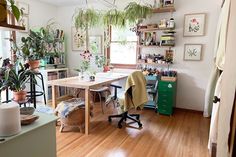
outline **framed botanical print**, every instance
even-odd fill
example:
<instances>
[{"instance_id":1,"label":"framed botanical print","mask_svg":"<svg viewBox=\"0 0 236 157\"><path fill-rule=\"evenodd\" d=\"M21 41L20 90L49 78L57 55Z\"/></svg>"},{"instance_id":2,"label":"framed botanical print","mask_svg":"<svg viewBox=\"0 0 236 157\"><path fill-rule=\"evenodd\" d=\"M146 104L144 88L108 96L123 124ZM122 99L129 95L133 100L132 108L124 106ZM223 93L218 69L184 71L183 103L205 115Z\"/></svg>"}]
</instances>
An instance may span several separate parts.
<instances>
[{"instance_id":1,"label":"framed botanical print","mask_svg":"<svg viewBox=\"0 0 236 157\"><path fill-rule=\"evenodd\" d=\"M184 19L184 34L182 35L187 36L203 36L205 32L205 22L206 14L204 13L200 13L198 14L185 14Z\"/></svg>"},{"instance_id":2,"label":"framed botanical print","mask_svg":"<svg viewBox=\"0 0 236 157\"><path fill-rule=\"evenodd\" d=\"M202 52L202 44L185 44L184 47L184 60L193 61L199 61L201 60Z\"/></svg>"},{"instance_id":3,"label":"framed botanical print","mask_svg":"<svg viewBox=\"0 0 236 157\"><path fill-rule=\"evenodd\" d=\"M82 29L77 29L74 27L73 26L71 30L72 32L72 40L71 38L72 42L72 50L75 51L85 51L86 49L86 32L81 30Z\"/></svg>"},{"instance_id":4,"label":"framed botanical print","mask_svg":"<svg viewBox=\"0 0 236 157\"><path fill-rule=\"evenodd\" d=\"M26 28L24 29L26 30L19 31L22 32L27 33L29 30L29 17L27 16L22 16L20 20L18 21L18 25Z\"/></svg>"},{"instance_id":5,"label":"framed botanical print","mask_svg":"<svg viewBox=\"0 0 236 157\"><path fill-rule=\"evenodd\" d=\"M89 36L89 48L90 52L97 54L102 54L102 36Z\"/></svg>"},{"instance_id":6,"label":"framed botanical print","mask_svg":"<svg viewBox=\"0 0 236 157\"><path fill-rule=\"evenodd\" d=\"M29 4L22 2L17 2L17 5L19 9L23 11L23 15L29 15Z\"/></svg>"}]
</instances>

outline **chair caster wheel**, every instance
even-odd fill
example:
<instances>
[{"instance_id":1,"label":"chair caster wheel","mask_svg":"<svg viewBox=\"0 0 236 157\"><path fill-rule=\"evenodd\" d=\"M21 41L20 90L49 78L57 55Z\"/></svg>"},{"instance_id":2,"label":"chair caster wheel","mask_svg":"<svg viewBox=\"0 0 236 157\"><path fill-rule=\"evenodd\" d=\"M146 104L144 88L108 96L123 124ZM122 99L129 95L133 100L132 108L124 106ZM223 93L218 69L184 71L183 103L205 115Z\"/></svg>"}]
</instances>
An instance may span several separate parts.
<instances>
[{"instance_id":1,"label":"chair caster wheel","mask_svg":"<svg viewBox=\"0 0 236 157\"><path fill-rule=\"evenodd\" d=\"M142 124L139 122L138 124L140 129L142 126Z\"/></svg>"},{"instance_id":2,"label":"chair caster wheel","mask_svg":"<svg viewBox=\"0 0 236 157\"><path fill-rule=\"evenodd\" d=\"M110 118L108 118L108 122L112 122L112 119Z\"/></svg>"},{"instance_id":3,"label":"chair caster wheel","mask_svg":"<svg viewBox=\"0 0 236 157\"><path fill-rule=\"evenodd\" d=\"M122 129L120 128L122 128L122 125L120 124L118 124L118 128Z\"/></svg>"}]
</instances>

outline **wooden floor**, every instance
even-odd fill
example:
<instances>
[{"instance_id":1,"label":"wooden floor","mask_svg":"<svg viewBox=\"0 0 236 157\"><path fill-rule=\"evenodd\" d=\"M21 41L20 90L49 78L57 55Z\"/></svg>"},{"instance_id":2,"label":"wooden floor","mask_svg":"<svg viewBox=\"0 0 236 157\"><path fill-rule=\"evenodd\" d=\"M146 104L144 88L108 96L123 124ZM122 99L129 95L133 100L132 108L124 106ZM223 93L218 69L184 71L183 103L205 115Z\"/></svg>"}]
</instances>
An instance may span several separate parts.
<instances>
[{"instance_id":1,"label":"wooden floor","mask_svg":"<svg viewBox=\"0 0 236 157\"><path fill-rule=\"evenodd\" d=\"M94 116L92 119L90 135L87 136L75 129L71 132L59 133L59 126L57 129L57 153L58 157L86 157L84 156L93 157L124 157L128 156L135 157L209 157L207 147L207 143L210 120L202 117L202 114L196 112L176 110L172 117L158 115L152 110L145 109L137 113L141 113L141 120L143 124L143 129L138 129L136 124L130 124L131 127L126 126L121 129L117 129L117 120L113 120L111 124L107 121L107 116L113 112L113 107L107 108L105 109L106 113L103 115L101 111L100 105L96 104L95 107ZM71 127L66 129L71 130Z\"/></svg>"}]
</instances>

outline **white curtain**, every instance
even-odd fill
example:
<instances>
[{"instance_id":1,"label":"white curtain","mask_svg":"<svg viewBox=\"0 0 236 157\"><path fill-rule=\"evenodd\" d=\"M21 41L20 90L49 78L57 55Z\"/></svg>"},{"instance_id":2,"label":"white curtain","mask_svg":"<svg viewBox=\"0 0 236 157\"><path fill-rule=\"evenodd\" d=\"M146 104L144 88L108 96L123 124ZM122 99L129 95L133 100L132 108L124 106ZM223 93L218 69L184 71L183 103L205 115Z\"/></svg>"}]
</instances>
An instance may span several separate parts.
<instances>
[{"instance_id":1,"label":"white curtain","mask_svg":"<svg viewBox=\"0 0 236 157\"><path fill-rule=\"evenodd\" d=\"M222 8L219 20L217 31L217 36L215 50L215 72L213 72L216 77L217 77L217 69L222 70L224 69L224 65L225 59L227 32L229 15L230 1L231 0L225 0L224 4ZM217 141L218 117L220 102L218 102L214 104L212 102L208 101L208 104L205 104L206 107L205 108L209 110L213 104L211 116L212 114L211 120L209 137L208 148L211 149L212 143L216 143ZM216 96L219 98L220 98L221 92L221 80L223 73L222 73L220 77L218 79L215 87L214 96ZM215 84L213 83L216 79L215 78L211 78L211 84ZM213 90L215 86L211 86L211 89L206 90L208 91L209 90ZM207 112L204 111L205 114L210 112L205 111ZM209 94L205 96L209 96L211 94ZM206 97L205 100L207 100L208 99ZM210 98L208 98L209 101L210 99ZM213 98L212 96L211 101L212 99Z\"/></svg>"},{"instance_id":2,"label":"white curtain","mask_svg":"<svg viewBox=\"0 0 236 157\"><path fill-rule=\"evenodd\" d=\"M212 112L212 107L213 105L212 100L214 95L213 95L215 90L216 82L219 76L219 70L223 70L224 63L225 59L226 41L227 33L228 22L229 12L230 0L225 0L223 7L222 7L218 23L217 27L215 44L214 53L214 59L215 63L213 66L213 67L210 78L208 82L208 83L205 95L204 113L204 117L210 117Z\"/></svg>"}]
</instances>

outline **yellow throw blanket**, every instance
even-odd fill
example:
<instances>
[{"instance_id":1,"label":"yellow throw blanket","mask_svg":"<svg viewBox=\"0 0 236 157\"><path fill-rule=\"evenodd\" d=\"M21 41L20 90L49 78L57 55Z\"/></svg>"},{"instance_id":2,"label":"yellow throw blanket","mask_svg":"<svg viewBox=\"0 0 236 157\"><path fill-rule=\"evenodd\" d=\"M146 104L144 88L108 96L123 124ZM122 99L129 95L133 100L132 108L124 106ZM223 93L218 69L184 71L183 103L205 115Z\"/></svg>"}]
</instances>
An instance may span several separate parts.
<instances>
[{"instance_id":1,"label":"yellow throw blanket","mask_svg":"<svg viewBox=\"0 0 236 157\"><path fill-rule=\"evenodd\" d=\"M146 80L143 74L139 71L135 71L128 77L126 82L124 95L123 98L119 97L119 104L121 105L120 107L123 112L125 112L132 108L136 108L135 109L138 107L143 108L145 104L148 100L147 94L146 91ZM132 100L128 93L130 91L128 91L132 86Z\"/></svg>"}]
</instances>

